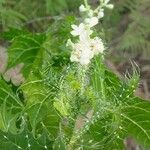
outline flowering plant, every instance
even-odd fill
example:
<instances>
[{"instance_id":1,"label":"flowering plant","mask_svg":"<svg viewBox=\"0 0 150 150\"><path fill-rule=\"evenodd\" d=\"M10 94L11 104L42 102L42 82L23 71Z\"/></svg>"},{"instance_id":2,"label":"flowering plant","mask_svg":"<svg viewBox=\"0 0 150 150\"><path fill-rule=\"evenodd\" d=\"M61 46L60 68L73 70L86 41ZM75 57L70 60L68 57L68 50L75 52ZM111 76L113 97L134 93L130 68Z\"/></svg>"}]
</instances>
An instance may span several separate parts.
<instances>
[{"instance_id":1,"label":"flowering plant","mask_svg":"<svg viewBox=\"0 0 150 150\"><path fill-rule=\"evenodd\" d=\"M139 81L139 73L137 65L133 63L133 75L127 74L124 80L120 79L106 67L104 60L106 45L101 37L95 35L94 27L98 24L99 20L104 17L104 8L112 9L113 5L109 4L109 0L100 0L100 5L93 11L87 1L83 4L79 7L82 17L82 21L79 25L75 25L76 20L71 17L64 23L59 23L58 30L52 30L52 26L45 34L32 34L26 31L15 30L5 33L4 38L10 41L11 45L8 49L8 53L9 57L6 56L6 51L0 53L0 55L5 55L3 61L0 79L0 143L3 150L17 149L38 150L44 149L65 150L123 150L126 143L126 137L132 137L140 144L145 147L150 147L150 102L142 100L134 95L137 86ZM16 81L14 75L14 71L21 81ZM54 37L60 35L56 38Z\"/></svg>"},{"instance_id":2,"label":"flowering plant","mask_svg":"<svg viewBox=\"0 0 150 150\"><path fill-rule=\"evenodd\" d=\"M104 45L101 38L97 37L92 38L90 37L93 32L92 28L98 24L99 20L100 19L104 17L104 8L106 7L112 9L113 7L113 5L112 4L108 4L109 0L101 0L101 5L94 10L91 9L86 0L85 2L85 6L82 4L79 8L80 12L83 13L84 13L83 21L79 26L75 25L72 25L73 30L71 33L74 37L78 36L79 38L78 42L74 44L74 42L73 44L69 38L68 42L68 46L71 46L73 50L71 56L71 61L74 62L80 62L81 65L87 65L91 62L90 61L94 56L100 54L98 53L103 53L104 49Z\"/></svg>"}]
</instances>

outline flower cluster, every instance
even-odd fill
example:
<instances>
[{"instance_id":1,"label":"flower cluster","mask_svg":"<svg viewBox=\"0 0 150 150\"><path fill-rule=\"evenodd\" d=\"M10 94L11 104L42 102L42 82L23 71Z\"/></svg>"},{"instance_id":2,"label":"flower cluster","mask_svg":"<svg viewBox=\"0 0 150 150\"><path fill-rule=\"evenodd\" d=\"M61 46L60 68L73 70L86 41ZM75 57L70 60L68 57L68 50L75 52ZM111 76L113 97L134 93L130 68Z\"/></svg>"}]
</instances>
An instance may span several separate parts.
<instances>
[{"instance_id":1,"label":"flower cluster","mask_svg":"<svg viewBox=\"0 0 150 150\"><path fill-rule=\"evenodd\" d=\"M104 17L104 8L106 7L110 9L114 8L112 4L108 4L110 0L100 0L101 4L100 2L101 5L94 10L93 11L89 5L88 5L87 1L85 1L85 5L82 4L79 8L79 11L83 14L84 18L83 17L83 22L78 25L72 25L72 29L71 33L74 37L78 37L78 39L77 43L74 43L69 39L67 43L68 46L71 46L72 50L73 50L71 54L70 60L73 62L78 62L82 65L88 65L93 57L98 54L103 52L105 50L103 42L101 38L97 37L91 38L91 36L93 32L92 28L98 24L100 18Z\"/></svg>"}]
</instances>

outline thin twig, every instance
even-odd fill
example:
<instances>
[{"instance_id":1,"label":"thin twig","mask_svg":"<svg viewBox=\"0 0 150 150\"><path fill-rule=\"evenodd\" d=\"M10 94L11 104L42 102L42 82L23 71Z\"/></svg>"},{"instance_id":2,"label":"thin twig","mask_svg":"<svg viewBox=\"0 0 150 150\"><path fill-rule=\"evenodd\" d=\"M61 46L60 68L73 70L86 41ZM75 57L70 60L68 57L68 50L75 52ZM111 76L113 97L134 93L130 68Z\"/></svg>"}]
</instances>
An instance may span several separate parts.
<instances>
[{"instance_id":1,"label":"thin twig","mask_svg":"<svg viewBox=\"0 0 150 150\"><path fill-rule=\"evenodd\" d=\"M45 17L41 17L30 20L22 24L21 26L25 26L36 22L40 22L46 20L60 20L64 18L64 16L43 16Z\"/></svg>"}]
</instances>

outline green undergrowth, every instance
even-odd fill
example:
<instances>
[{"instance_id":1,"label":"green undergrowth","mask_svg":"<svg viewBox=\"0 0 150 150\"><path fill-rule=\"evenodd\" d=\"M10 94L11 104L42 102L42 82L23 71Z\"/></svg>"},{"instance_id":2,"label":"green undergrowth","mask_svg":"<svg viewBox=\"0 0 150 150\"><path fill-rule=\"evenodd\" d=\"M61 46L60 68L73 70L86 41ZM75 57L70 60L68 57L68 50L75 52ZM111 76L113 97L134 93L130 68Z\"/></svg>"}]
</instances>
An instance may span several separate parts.
<instances>
[{"instance_id":1,"label":"green undergrowth","mask_svg":"<svg viewBox=\"0 0 150 150\"><path fill-rule=\"evenodd\" d=\"M19 86L14 85L11 81L7 82L4 79L4 72L0 77L0 145L3 150L14 150L18 149L27 150L40 150L44 149L65 150L92 150L120 150L124 149L124 142L125 138L130 137L134 138L137 142L146 148L150 147L150 130L149 126L150 122L150 102L141 99L135 96L134 94L139 82L139 71L137 66L133 64L133 71L131 75L127 74L124 80L119 79L117 76L106 67L103 61L103 56L100 55L93 59L91 65L83 70L80 66L70 63L69 56L70 50L66 48L66 39L70 38L70 25L74 23L75 19L72 17L67 17L66 19L53 25L44 33L32 33L25 31L13 29L3 34L3 38L9 42L8 53L8 59L7 70L23 62L24 65L21 72L25 78L25 81Z\"/></svg>"}]
</instances>

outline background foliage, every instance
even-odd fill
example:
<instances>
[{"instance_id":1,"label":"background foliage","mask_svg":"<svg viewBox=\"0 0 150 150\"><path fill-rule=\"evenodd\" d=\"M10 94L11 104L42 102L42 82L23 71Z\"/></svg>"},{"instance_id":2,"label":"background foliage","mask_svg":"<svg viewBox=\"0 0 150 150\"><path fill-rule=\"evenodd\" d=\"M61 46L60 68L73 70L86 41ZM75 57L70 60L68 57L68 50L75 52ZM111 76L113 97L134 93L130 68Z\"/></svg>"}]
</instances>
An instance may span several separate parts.
<instances>
[{"instance_id":1,"label":"background foliage","mask_svg":"<svg viewBox=\"0 0 150 150\"><path fill-rule=\"evenodd\" d=\"M140 79L139 69L134 64L130 75L126 73L126 78L121 80L103 64L103 57L99 62L95 57L89 70L85 76L91 76L83 91L82 84L83 80L81 75L85 74L75 65L71 64L69 60L70 50L66 48L66 41L70 36L71 24L75 23L76 19L70 15L76 13L81 0L73 2L68 0L49 0L38 2L34 0L29 2L24 0L19 1L13 0L0 0L1 28L3 32L0 36L3 40L7 47L8 58L5 70L1 73L0 80L0 142L1 146L4 150L21 149L40 149L52 149L56 150L75 149L83 149L87 150L96 149L119 150L124 149L125 138L128 137L134 138L143 148L150 148L150 132L149 128L150 116L150 103L135 96L135 91ZM98 28L103 27L103 30L99 30L99 34L105 38L113 52L114 50L127 51L131 50L137 53L143 51L149 54L149 15L148 9L149 5L148 0L121 0L114 1L115 7L113 12L106 12L106 16ZM25 80L20 86L14 84L12 79L5 81L5 73L10 69L21 63L23 63L23 67L19 73L24 76ZM98 1L92 1L93 7Z\"/></svg>"}]
</instances>

